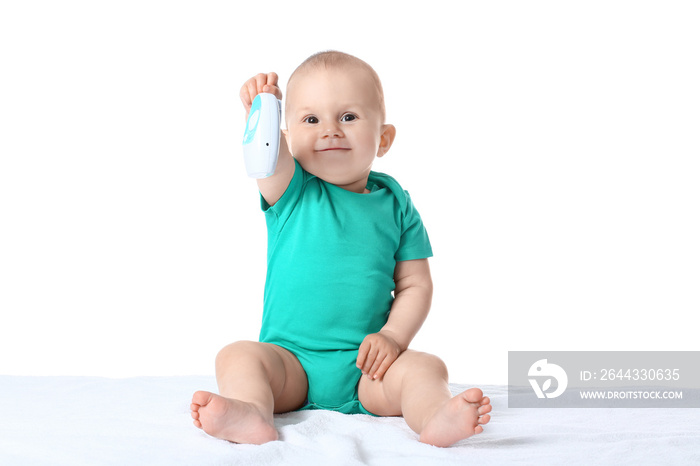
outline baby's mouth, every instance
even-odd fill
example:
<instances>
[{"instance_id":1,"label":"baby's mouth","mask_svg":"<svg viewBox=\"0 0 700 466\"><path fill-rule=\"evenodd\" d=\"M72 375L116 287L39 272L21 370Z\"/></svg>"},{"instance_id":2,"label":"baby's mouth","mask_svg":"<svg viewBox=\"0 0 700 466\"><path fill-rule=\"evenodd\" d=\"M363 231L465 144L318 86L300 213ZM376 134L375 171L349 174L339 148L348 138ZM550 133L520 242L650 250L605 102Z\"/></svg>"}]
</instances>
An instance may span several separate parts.
<instances>
[{"instance_id":1,"label":"baby's mouth","mask_svg":"<svg viewBox=\"0 0 700 466\"><path fill-rule=\"evenodd\" d=\"M320 152L339 151L345 151L350 150L349 148L341 147L331 147L329 148L320 149L316 150L316 152Z\"/></svg>"}]
</instances>

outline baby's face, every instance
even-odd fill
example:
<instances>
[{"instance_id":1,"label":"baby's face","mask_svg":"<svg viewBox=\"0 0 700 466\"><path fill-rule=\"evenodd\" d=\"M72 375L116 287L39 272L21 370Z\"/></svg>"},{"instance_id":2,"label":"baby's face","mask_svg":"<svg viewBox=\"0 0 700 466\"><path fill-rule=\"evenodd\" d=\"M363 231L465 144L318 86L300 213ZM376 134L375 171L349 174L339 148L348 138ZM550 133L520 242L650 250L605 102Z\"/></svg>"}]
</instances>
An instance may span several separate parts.
<instances>
[{"instance_id":1,"label":"baby's face","mask_svg":"<svg viewBox=\"0 0 700 466\"><path fill-rule=\"evenodd\" d=\"M377 90L370 76L361 67L348 65L340 68L306 70L295 76L289 86L286 105L287 139L291 152L305 170L330 183L355 192L364 192L368 176L375 157L384 155L391 143L386 144L382 135L385 129L377 99Z\"/></svg>"}]
</instances>

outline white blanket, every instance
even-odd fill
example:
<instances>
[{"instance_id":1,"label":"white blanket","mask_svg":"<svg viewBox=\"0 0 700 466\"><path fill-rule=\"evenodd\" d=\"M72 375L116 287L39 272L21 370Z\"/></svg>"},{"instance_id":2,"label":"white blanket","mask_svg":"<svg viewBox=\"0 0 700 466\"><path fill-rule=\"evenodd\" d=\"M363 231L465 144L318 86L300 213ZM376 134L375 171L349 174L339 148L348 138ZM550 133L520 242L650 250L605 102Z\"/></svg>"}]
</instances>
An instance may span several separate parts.
<instances>
[{"instance_id":1,"label":"white blanket","mask_svg":"<svg viewBox=\"0 0 700 466\"><path fill-rule=\"evenodd\" d=\"M281 439L262 446L238 445L212 438L192 425L189 412L190 395L197 389L216 390L213 377L178 377L115 379L71 377L20 377L0 376L0 465L162 465L350 465L579 464L700 464L700 409L508 409L506 386L481 386L493 403L492 419L483 433L448 448L438 448L422 444L401 418L378 418L321 411L294 412L274 417ZM453 391L463 390L467 386L452 384Z\"/></svg>"}]
</instances>

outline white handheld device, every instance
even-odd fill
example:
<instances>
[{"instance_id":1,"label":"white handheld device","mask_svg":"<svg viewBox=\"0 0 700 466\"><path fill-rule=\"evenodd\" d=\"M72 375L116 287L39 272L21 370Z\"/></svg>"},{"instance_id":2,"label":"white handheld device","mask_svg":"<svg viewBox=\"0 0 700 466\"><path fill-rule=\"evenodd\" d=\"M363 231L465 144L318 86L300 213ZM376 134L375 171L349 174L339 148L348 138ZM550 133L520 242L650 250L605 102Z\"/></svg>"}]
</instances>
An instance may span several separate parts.
<instances>
[{"instance_id":1,"label":"white handheld device","mask_svg":"<svg viewBox=\"0 0 700 466\"><path fill-rule=\"evenodd\" d=\"M281 110L281 103L273 94L261 93L254 98L247 122L243 140L243 150L245 163L248 176L258 179L268 177L274 174L279 154Z\"/></svg>"}]
</instances>

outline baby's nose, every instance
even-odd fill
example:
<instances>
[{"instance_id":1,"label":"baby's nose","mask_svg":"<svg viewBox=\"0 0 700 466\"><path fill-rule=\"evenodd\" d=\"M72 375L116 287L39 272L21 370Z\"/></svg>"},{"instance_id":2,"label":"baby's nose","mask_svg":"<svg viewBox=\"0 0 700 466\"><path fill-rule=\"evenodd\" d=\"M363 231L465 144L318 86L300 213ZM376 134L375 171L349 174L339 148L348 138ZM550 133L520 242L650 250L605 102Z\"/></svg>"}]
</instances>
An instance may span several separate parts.
<instances>
[{"instance_id":1,"label":"baby's nose","mask_svg":"<svg viewBox=\"0 0 700 466\"><path fill-rule=\"evenodd\" d=\"M342 131L337 124L333 123L328 123L330 124L326 124L322 131L322 137L342 137L344 136Z\"/></svg>"}]
</instances>

